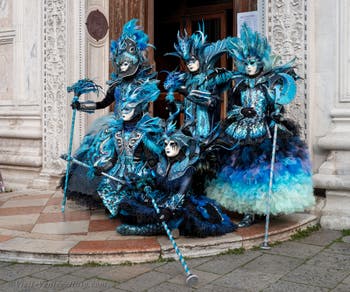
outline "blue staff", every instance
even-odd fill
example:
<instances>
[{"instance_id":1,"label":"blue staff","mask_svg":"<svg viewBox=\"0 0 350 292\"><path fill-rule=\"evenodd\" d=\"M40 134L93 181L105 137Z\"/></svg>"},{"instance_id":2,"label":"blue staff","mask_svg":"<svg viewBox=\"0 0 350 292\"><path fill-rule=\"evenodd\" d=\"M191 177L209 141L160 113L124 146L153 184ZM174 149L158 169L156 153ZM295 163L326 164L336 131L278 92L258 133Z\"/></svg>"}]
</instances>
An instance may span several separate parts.
<instances>
[{"instance_id":1,"label":"blue staff","mask_svg":"<svg viewBox=\"0 0 350 292\"><path fill-rule=\"evenodd\" d=\"M274 122L274 131L272 147L271 163L270 168L269 184L268 193L266 197L266 213L265 230L264 241L259 248L267 250L271 248L268 243L268 238L270 218L270 203L272 192L274 173L275 159L276 153L277 135L278 129L277 122ZM278 73L282 81L282 91L281 89L281 85L277 85L275 88L275 104L280 106L288 104L294 99L296 92L296 86L295 81L292 76L285 73ZM280 114L278 110L275 114Z\"/></svg>"},{"instance_id":2,"label":"blue staff","mask_svg":"<svg viewBox=\"0 0 350 292\"><path fill-rule=\"evenodd\" d=\"M191 273L186 262L173 237L169 228L166 223L163 219L162 216L160 216L161 222L167 234L169 239L172 244L175 251L180 261L180 262L184 269L187 277L186 280L186 284L191 287L192 286L197 284L198 282L198 276L194 274ZM150 187L146 187L145 190L147 194L150 198L152 202L153 206L156 211L157 215L162 215L161 214L160 210L155 200L151 194L150 193Z\"/></svg>"},{"instance_id":3,"label":"blue staff","mask_svg":"<svg viewBox=\"0 0 350 292\"><path fill-rule=\"evenodd\" d=\"M163 221L161 216L160 216L161 222L167 234L169 239L171 242L175 251L178 256L179 260L185 271L187 276L186 281L187 286L191 286L195 285L198 281L198 276L194 274L191 273L185 260L174 239L169 228L164 220ZM72 157L70 157L66 154L65 154L60 157L68 162L68 163L71 162L75 163L79 165L88 169L92 167ZM161 215L160 210L156 202L150 193L150 187L146 187L145 190L147 194L150 198L152 202L153 206L156 211L158 215ZM104 172L101 172L101 175L105 176L119 183L126 184L126 181L120 179L110 175Z\"/></svg>"},{"instance_id":4,"label":"blue staff","mask_svg":"<svg viewBox=\"0 0 350 292\"><path fill-rule=\"evenodd\" d=\"M95 84L92 80L88 79L81 79L68 88L67 86L67 91L70 92L74 91L74 96L72 100L72 104L78 102L80 95L86 93L93 92L97 92L99 91L101 87ZM67 165L65 177L64 194L61 205L61 211L64 212L65 210L66 200L68 185L69 173L71 165L71 156L73 140L74 129L77 109L75 108L73 109L72 118L70 136L69 140L68 155Z\"/></svg>"}]
</instances>

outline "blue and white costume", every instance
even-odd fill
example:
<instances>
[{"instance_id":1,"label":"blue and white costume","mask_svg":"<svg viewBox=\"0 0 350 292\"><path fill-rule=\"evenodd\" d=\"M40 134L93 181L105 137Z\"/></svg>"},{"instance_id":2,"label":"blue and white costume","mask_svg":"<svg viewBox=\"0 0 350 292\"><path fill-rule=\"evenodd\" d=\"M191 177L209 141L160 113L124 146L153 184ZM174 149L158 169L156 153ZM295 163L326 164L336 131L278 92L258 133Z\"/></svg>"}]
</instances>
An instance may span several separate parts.
<instances>
[{"instance_id":1,"label":"blue and white costume","mask_svg":"<svg viewBox=\"0 0 350 292\"><path fill-rule=\"evenodd\" d=\"M223 213L218 205L213 201L204 196L196 195L191 187L192 177L196 170L196 166L199 156L199 149L197 143L192 138L185 135L179 130L171 133L168 131L163 137L167 146L165 148L166 155L161 156L155 168L155 175L150 192L147 195L142 189L135 197L126 197L120 204L122 210L120 216L123 224L117 228L118 232L124 235L146 235L163 234L164 230L160 220L165 220L170 229L178 228L181 235L201 237L222 235L235 230L237 226L231 222L228 216ZM161 212L161 216L158 215L151 204L150 197L154 197ZM179 150L175 156L169 157L168 150L171 146Z\"/></svg>"},{"instance_id":2,"label":"blue and white costume","mask_svg":"<svg viewBox=\"0 0 350 292\"><path fill-rule=\"evenodd\" d=\"M228 45L230 53L235 60L238 72L234 72L235 85L231 93L231 103L236 97L236 100L229 111L226 123L225 134L230 138L233 149L230 154L229 163L224 164L216 180L212 181L206 190L208 197L214 199L228 210L251 214L266 214L266 197L268 193L273 131L277 122L278 134L274 178L272 191L270 213L275 215L280 214L286 214L305 210L314 204L311 168L306 144L299 138L295 125L283 117L283 105L289 102L294 98L296 91L295 79L298 79L293 70L292 63L280 66L275 66L266 38L252 32L247 26L243 25L240 39L233 39Z\"/></svg>"},{"instance_id":3,"label":"blue and white costume","mask_svg":"<svg viewBox=\"0 0 350 292\"><path fill-rule=\"evenodd\" d=\"M84 112L92 112L97 109L105 108L114 102L114 113L96 120L93 124L74 155L76 159L94 167L107 167L106 163L115 164L112 173L122 178L126 173L139 172L142 162L146 163L143 157L138 157L139 153L146 153L142 150L145 146L147 154L148 149L146 144L154 150L153 145L156 141L150 141L148 131L162 132L160 119L153 119L148 114L148 103L157 99L159 91L157 86L158 82L155 78L156 73L152 73L148 60L144 58L146 48L151 46L148 42L148 36L136 24L138 20L134 19L124 25L122 33L119 39L111 41L110 51L112 64L115 70L109 83L110 86L104 99L98 103L90 101L73 103L72 107ZM111 203L112 191L112 185L108 186L107 180L100 176L88 175L86 169L73 163L69 175L67 198L91 206L104 204L114 216L117 211L117 202ZM122 110L126 108L131 103L130 108L137 108L137 114L132 121L123 121L122 116ZM133 164L136 159L140 159L138 163ZM126 149L131 153L126 153Z\"/></svg>"},{"instance_id":4,"label":"blue and white costume","mask_svg":"<svg viewBox=\"0 0 350 292\"><path fill-rule=\"evenodd\" d=\"M184 36L180 37L180 32L178 32L178 42L174 45L176 52L167 54L179 57L185 62L189 72L170 72L166 80L164 86L168 93L167 98L170 102L174 102L174 90L184 95L184 101L183 105L184 115L184 123L189 129L193 137L201 139L206 139L220 118L220 95L229 82L232 73L222 68L215 68L215 64L218 60L227 50L226 44L227 40L221 40L214 43L207 43L204 29L201 28L190 36L184 30Z\"/></svg>"}]
</instances>

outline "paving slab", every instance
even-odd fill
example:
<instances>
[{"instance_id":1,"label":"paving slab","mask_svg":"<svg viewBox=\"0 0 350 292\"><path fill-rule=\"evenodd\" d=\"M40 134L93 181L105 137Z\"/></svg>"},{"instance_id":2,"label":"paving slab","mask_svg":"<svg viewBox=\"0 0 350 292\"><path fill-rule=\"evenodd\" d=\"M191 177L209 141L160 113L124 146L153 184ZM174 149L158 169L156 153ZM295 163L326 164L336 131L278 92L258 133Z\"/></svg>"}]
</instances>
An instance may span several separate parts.
<instances>
[{"instance_id":1,"label":"paving slab","mask_svg":"<svg viewBox=\"0 0 350 292\"><path fill-rule=\"evenodd\" d=\"M290 241L283 244L278 245L274 246L269 250L265 251L267 253L283 255L289 256L291 257L302 258L302 259L311 257L316 254L320 252L324 247L307 244L302 243L293 241Z\"/></svg>"},{"instance_id":2,"label":"paving slab","mask_svg":"<svg viewBox=\"0 0 350 292\"><path fill-rule=\"evenodd\" d=\"M89 221L87 220L83 220L85 221L74 221L62 222L46 223L42 223L36 224L32 231L33 233L54 234L86 234L88 231L89 225Z\"/></svg>"},{"instance_id":3,"label":"paving slab","mask_svg":"<svg viewBox=\"0 0 350 292\"><path fill-rule=\"evenodd\" d=\"M31 261L29 262L46 263L60 263L68 261L68 252L71 248L77 244L77 242L71 241L64 241L48 240L25 238L17 237L0 243L0 250L2 251L0 254L0 260L5 261L11 261L15 260L24 262Z\"/></svg>"},{"instance_id":4,"label":"paving slab","mask_svg":"<svg viewBox=\"0 0 350 292\"><path fill-rule=\"evenodd\" d=\"M91 292L104 291L107 289L114 287L116 283L110 282L112 281L107 281L99 279L91 279L76 284L66 288L60 291L65 292L80 292L78 291L85 292Z\"/></svg>"},{"instance_id":5,"label":"paving slab","mask_svg":"<svg viewBox=\"0 0 350 292\"><path fill-rule=\"evenodd\" d=\"M350 255L350 243L342 242L335 242L330 245L330 246L325 249L326 252L333 253L337 253L346 255Z\"/></svg>"},{"instance_id":6,"label":"paving slab","mask_svg":"<svg viewBox=\"0 0 350 292\"><path fill-rule=\"evenodd\" d=\"M104 292L126 292L126 290L124 290L117 288L111 288L103 291Z\"/></svg>"},{"instance_id":7,"label":"paving slab","mask_svg":"<svg viewBox=\"0 0 350 292\"><path fill-rule=\"evenodd\" d=\"M348 277L343 280L344 285L345 284L348 284L350 288L350 276Z\"/></svg>"},{"instance_id":8,"label":"paving slab","mask_svg":"<svg viewBox=\"0 0 350 292\"><path fill-rule=\"evenodd\" d=\"M77 210L79 211L65 211L63 214L62 212L56 213L42 213L38 219L37 224L40 223L48 223L59 222L76 221L80 221L89 220L90 218L90 212L88 211L81 211Z\"/></svg>"},{"instance_id":9,"label":"paving slab","mask_svg":"<svg viewBox=\"0 0 350 292\"><path fill-rule=\"evenodd\" d=\"M196 257L208 256L218 254L226 251L230 249L237 249L242 247L242 237L234 232L222 236L202 238L195 238L181 237L175 240L183 255L195 258ZM162 253L162 257L166 259L169 258L177 258L177 256L169 239L165 236L160 236L162 237L158 237L158 241L161 247Z\"/></svg>"},{"instance_id":10,"label":"paving slab","mask_svg":"<svg viewBox=\"0 0 350 292\"><path fill-rule=\"evenodd\" d=\"M12 292L17 292L24 291L22 292L35 291L48 291L49 285L47 284L49 283L44 280L37 279L29 277L23 277L25 278L18 279L14 281L8 282L6 284L0 285L0 291ZM58 290L52 289L50 289L50 291L60 291L57 289Z\"/></svg>"},{"instance_id":11,"label":"paving slab","mask_svg":"<svg viewBox=\"0 0 350 292\"><path fill-rule=\"evenodd\" d=\"M196 267L196 269L203 271L211 272L219 274L224 275L245 264L254 260L262 255L262 253L258 251L250 251L243 254L237 255L223 255L216 257L211 260L204 263Z\"/></svg>"},{"instance_id":12,"label":"paving slab","mask_svg":"<svg viewBox=\"0 0 350 292\"><path fill-rule=\"evenodd\" d=\"M330 268L344 270L350 271L350 256L348 255L339 254L326 252L327 251L323 251L316 256L318 257L315 257L306 262L308 263L307 264L311 266L316 266L321 267L319 266Z\"/></svg>"},{"instance_id":13,"label":"paving slab","mask_svg":"<svg viewBox=\"0 0 350 292\"><path fill-rule=\"evenodd\" d=\"M174 283L165 282L155 287L148 289L147 292L165 292L163 291L170 292L179 292L179 291L183 292L187 292L194 291L190 288L185 286L186 285L181 285Z\"/></svg>"},{"instance_id":14,"label":"paving slab","mask_svg":"<svg viewBox=\"0 0 350 292\"><path fill-rule=\"evenodd\" d=\"M163 264L158 267L155 268L155 270L160 272L165 273L172 275L175 275L183 273L184 271L183 267L179 263L179 261L171 261L173 262L165 263ZM188 263L187 263L190 268L194 267Z\"/></svg>"},{"instance_id":15,"label":"paving slab","mask_svg":"<svg viewBox=\"0 0 350 292\"><path fill-rule=\"evenodd\" d=\"M48 202L48 198L44 198L40 199L24 200L10 200L3 204L2 205L0 208L0 210L4 208L8 208L15 207L15 208L22 207L39 206L43 206Z\"/></svg>"},{"instance_id":16,"label":"paving slab","mask_svg":"<svg viewBox=\"0 0 350 292\"><path fill-rule=\"evenodd\" d=\"M254 271L258 271L264 273L277 275L281 276L289 272L302 264L304 260L302 259L294 258L285 256L269 254L265 254L251 261L243 266L244 270Z\"/></svg>"},{"instance_id":17,"label":"paving slab","mask_svg":"<svg viewBox=\"0 0 350 292\"><path fill-rule=\"evenodd\" d=\"M350 290L350 285L343 284L339 284L337 287L332 290L332 292L349 292Z\"/></svg>"},{"instance_id":18,"label":"paving slab","mask_svg":"<svg viewBox=\"0 0 350 292\"><path fill-rule=\"evenodd\" d=\"M326 292L330 290L327 288L313 286L296 283L281 280L264 289L263 292L279 292L283 291L294 292Z\"/></svg>"},{"instance_id":19,"label":"paving slab","mask_svg":"<svg viewBox=\"0 0 350 292\"><path fill-rule=\"evenodd\" d=\"M162 273L154 271L150 271L143 274L127 281L122 283L122 284L115 286L118 288L130 291L144 291L153 287L155 287L168 280L172 277L166 273Z\"/></svg>"},{"instance_id":20,"label":"paving slab","mask_svg":"<svg viewBox=\"0 0 350 292\"><path fill-rule=\"evenodd\" d=\"M99 278L112 281L121 283L137 277L141 275L151 271L156 267L159 265L151 264L136 264L134 265L127 265L115 267L113 266L110 267L110 271L103 272L98 275Z\"/></svg>"},{"instance_id":21,"label":"paving slab","mask_svg":"<svg viewBox=\"0 0 350 292\"><path fill-rule=\"evenodd\" d=\"M341 232L336 230L320 229L322 230L317 231L313 233L309 236L305 238L297 240L297 242L322 246L325 246L329 244L342 236Z\"/></svg>"},{"instance_id":22,"label":"paving slab","mask_svg":"<svg viewBox=\"0 0 350 292\"><path fill-rule=\"evenodd\" d=\"M250 271L243 268L239 268L212 282L213 285L226 287L232 289L232 291L241 290L255 291L259 291L267 287L278 280L281 276L272 274L264 273L257 271Z\"/></svg>"},{"instance_id":23,"label":"paving slab","mask_svg":"<svg viewBox=\"0 0 350 292\"><path fill-rule=\"evenodd\" d=\"M0 279L6 281L12 281L29 275L36 272L42 271L49 268L49 266L45 265L37 265L17 264L14 264L0 268Z\"/></svg>"},{"instance_id":24,"label":"paving slab","mask_svg":"<svg viewBox=\"0 0 350 292\"><path fill-rule=\"evenodd\" d=\"M0 235L0 242L3 242L13 238L12 236Z\"/></svg>"},{"instance_id":25,"label":"paving slab","mask_svg":"<svg viewBox=\"0 0 350 292\"><path fill-rule=\"evenodd\" d=\"M194 286L193 287L200 290L201 288L209 283L213 283L212 282L220 277L221 276L212 272L206 272L191 268L191 273L198 276L198 283ZM175 275L170 279L167 281L175 284L186 287L186 281L187 277L184 271L183 273Z\"/></svg>"},{"instance_id":26,"label":"paving slab","mask_svg":"<svg viewBox=\"0 0 350 292\"><path fill-rule=\"evenodd\" d=\"M18 215L4 216L0 216L0 227L8 227L6 228L13 227L16 231L16 226L22 225L35 224L39 216L39 214L31 214L27 215Z\"/></svg>"},{"instance_id":27,"label":"paving slab","mask_svg":"<svg viewBox=\"0 0 350 292\"><path fill-rule=\"evenodd\" d=\"M98 265L96 266L80 266L80 269L70 272L70 275L81 277L87 279L93 278L100 277L100 275L104 275L113 272L117 274L122 270L118 268L117 272L114 266L106 265Z\"/></svg>"},{"instance_id":28,"label":"paving slab","mask_svg":"<svg viewBox=\"0 0 350 292\"><path fill-rule=\"evenodd\" d=\"M244 289L235 288L234 291L232 288L219 286L211 284L209 284L200 288L200 291L203 292L211 292L215 291L222 292L246 292L250 290Z\"/></svg>"},{"instance_id":29,"label":"paving slab","mask_svg":"<svg viewBox=\"0 0 350 292\"><path fill-rule=\"evenodd\" d=\"M349 271L340 270L332 268L322 266L308 265L304 265L296 269L282 278L284 280L291 282L327 288L334 288L338 285L349 275Z\"/></svg>"}]
</instances>

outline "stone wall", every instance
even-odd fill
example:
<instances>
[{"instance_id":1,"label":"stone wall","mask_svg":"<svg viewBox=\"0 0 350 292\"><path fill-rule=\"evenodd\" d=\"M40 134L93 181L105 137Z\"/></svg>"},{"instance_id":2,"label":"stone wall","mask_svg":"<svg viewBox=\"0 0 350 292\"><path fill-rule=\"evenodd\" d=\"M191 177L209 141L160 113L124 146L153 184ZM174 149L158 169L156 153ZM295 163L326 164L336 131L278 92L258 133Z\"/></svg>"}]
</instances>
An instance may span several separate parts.
<instances>
[{"instance_id":1,"label":"stone wall","mask_svg":"<svg viewBox=\"0 0 350 292\"><path fill-rule=\"evenodd\" d=\"M312 84L313 92L312 122L314 155L319 166L314 178L315 186L326 190L326 203L320 223L326 228L341 229L350 228L350 74L350 18L350 2L346 0L333 1L329 0L313 1L315 9L313 34L315 38L313 68L314 79Z\"/></svg>"},{"instance_id":2,"label":"stone wall","mask_svg":"<svg viewBox=\"0 0 350 292\"><path fill-rule=\"evenodd\" d=\"M0 73L1 79L0 88L0 168L6 185L13 187L23 187L29 184L38 174L42 165L42 155L41 100L42 89L40 84L42 59L41 52L42 45L41 38L41 5L32 5L32 1L8 0L0 0Z\"/></svg>"}]
</instances>

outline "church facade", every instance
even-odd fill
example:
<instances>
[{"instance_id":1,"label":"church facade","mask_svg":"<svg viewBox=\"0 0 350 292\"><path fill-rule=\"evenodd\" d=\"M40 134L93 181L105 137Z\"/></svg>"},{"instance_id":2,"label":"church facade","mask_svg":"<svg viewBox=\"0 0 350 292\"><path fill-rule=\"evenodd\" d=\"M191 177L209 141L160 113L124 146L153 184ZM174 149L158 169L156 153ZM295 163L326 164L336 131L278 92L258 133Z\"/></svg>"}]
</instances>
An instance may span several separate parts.
<instances>
[{"instance_id":1,"label":"church facade","mask_svg":"<svg viewBox=\"0 0 350 292\"><path fill-rule=\"evenodd\" d=\"M137 17L157 49L149 55L158 71L168 67L162 53L170 49L180 27L192 32L199 21L205 21L210 29L210 36L220 38L230 35L236 35L239 19L251 11L259 30L267 36L275 53L282 56L284 62L296 57L297 72L302 78L298 83L298 96L288 108L288 115L298 122L308 143L312 157L315 189L327 197L322 210L321 224L326 227L341 229L350 227L350 50L350 3L346 0L331 1L327 0L213 0L185 0L173 2L154 0L79 0L75 1L61 0L0 0L0 69L2 80L0 84L0 168L6 187L12 189L41 188L55 188L59 175L64 171L65 163L58 157L67 151L72 114L70 104L72 97L66 92L66 87L82 77L89 77L103 86L109 78L110 69L109 58L109 40L117 37L124 22ZM77 147L92 120L105 114L106 110L92 115L81 113L77 115L73 145ZM223 65L231 65L223 59ZM156 113L160 110L154 107Z\"/></svg>"}]
</instances>

